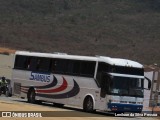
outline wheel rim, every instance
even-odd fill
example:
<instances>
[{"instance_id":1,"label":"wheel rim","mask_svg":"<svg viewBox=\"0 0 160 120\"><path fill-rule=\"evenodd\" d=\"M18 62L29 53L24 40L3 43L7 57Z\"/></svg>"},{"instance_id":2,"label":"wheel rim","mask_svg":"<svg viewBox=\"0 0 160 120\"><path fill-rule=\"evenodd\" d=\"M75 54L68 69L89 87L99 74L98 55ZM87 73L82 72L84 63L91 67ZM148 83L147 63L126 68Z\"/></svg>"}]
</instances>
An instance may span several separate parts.
<instances>
[{"instance_id":1,"label":"wheel rim","mask_svg":"<svg viewBox=\"0 0 160 120\"><path fill-rule=\"evenodd\" d=\"M86 106L88 111L92 111L93 109L93 102L91 98L89 96Z\"/></svg>"}]
</instances>

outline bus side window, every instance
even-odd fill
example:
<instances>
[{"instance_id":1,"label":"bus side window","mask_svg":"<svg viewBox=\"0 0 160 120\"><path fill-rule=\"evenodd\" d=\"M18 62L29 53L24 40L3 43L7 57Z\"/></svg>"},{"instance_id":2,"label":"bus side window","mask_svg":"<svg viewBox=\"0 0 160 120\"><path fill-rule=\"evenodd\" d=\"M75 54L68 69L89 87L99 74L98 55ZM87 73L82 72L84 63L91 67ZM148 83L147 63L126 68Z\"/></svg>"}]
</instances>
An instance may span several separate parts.
<instances>
[{"instance_id":1,"label":"bus side window","mask_svg":"<svg viewBox=\"0 0 160 120\"><path fill-rule=\"evenodd\" d=\"M40 69L41 59L39 57L37 60L36 70L39 71Z\"/></svg>"},{"instance_id":2,"label":"bus side window","mask_svg":"<svg viewBox=\"0 0 160 120\"><path fill-rule=\"evenodd\" d=\"M16 58L14 68L17 69L25 70L27 67L27 56L17 55L16 54Z\"/></svg>"},{"instance_id":3,"label":"bus side window","mask_svg":"<svg viewBox=\"0 0 160 120\"><path fill-rule=\"evenodd\" d=\"M67 67L66 72L66 74L72 75L73 73L73 69L74 61L72 60L68 60L68 63L66 67Z\"/></svg>"},{"instance_id":4,"label":"bus side window","mask_svg":"<svg viewBox=\"0 0 160 120\"><path fill-rule=\"evenodd\" d=\"M38 57L37 62L36 70L40 72L49 72L50 67L50 63L51 59L47 58L39 58Z\"/></svg>"},{"instance_id":5,"label":"bus side window","mask_svg":"<svg viewBox=\"0 0 160 120\"><path fill-rule=\"evenodd\" d=\"M57 66L57 61L56 60L52 60L51 65L51 72L54 73L55 72L56 64Z\"/></svg>"},{"instance_id":6,"label":"bus side window","mask_svg":"<svg viewBox=\"0 0 160 120\"><path fill-rule=\"evenodd\" d=\"M83 61L81 62L80 75L82 76L89 77L93 77L94 75L96 62L88 61Z\"/></svg>"},{"instance_id":7,"label":"bus side window","mask_svg":"<svg viewBox=\"0 0 160 120\"><path fill-rule=\"evenodd\" d=\"M76 60L75 60L73 64L73 70L72 74L75 75L79 75L80 73L80 61Z\"/></svg>"},{"instance_id":8,"label":"bus side window","mask_svg":"<svg viewBox=\"0 0 160 120\"><path fill-rule=\"evenodd\" d=\"M29 65L29 70L34 71L36 71L37 63L37 58L35 57L31 57L30 66Z\"/></svg>"},{"instance_id":9,"label":"bus side window","mask_svg":"<svg viewBox=\"0 0 160 120\"><path fill-rule=\"evenodd\" d=\"M69 62L66 60L65 59L54 59L52 61L53 63L52 69L54 69L52 70L54 73L57 73L57 74L65 74L67 69L67 62ZM55 61L55 62L54 61ZM54 71L53 70L54 70Z\"/></svg>"},{"instance_id":10,"label":"bus side window","mask_svg":"<svg viewBox=\"0 0 160 120\"><path fill-rule=\"evenodd\" d=\"M31 59L29 56L26 61L26 68L27 70L30 69Z\"/></svg>"}]
</instances>

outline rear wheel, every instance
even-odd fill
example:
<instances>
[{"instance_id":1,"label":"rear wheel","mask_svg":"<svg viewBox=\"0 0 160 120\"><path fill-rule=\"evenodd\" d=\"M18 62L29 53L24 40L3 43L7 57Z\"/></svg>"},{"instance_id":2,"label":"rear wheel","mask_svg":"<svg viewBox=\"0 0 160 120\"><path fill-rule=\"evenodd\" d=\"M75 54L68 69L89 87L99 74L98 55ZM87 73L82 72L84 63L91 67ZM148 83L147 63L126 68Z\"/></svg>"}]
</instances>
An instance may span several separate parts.
<instances>
[{"instance_id":1,"label":"rear wheel","mask_svg":"<svg viewBox=\"0 0 160 120\"><path fill-rule=\"evenodd\" d=\"M35 91L36 90L32 89L28 92L28 102L31 103L35 103L36 99L35 101L35 94L36 96Z\"/></svg>"},{"instance_id":2,"label":"rear wheel","mask_svg":"<svg viewBox=\"0 0 160 120\"><path fill-rule=\"evenodd\" d=\"M90 97L86 97L88 98L85 98L83 106L84 111L89 112L93 112L94 111L93 106L93 99Z\"/></svg>"}]
</instances>

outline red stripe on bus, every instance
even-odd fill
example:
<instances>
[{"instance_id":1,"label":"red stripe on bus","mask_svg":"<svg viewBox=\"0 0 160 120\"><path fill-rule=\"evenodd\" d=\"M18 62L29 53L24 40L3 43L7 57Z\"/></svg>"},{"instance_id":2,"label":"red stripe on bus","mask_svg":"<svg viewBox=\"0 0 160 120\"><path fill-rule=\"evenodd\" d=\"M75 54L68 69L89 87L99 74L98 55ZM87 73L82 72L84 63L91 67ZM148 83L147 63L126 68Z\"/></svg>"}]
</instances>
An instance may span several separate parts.
<instances>
[{"instance_id":1,"label":"red stripe on bus","mask_svg":"<svg viewBox=\"0 0 160 120\"><path fill-rule=\"evenodd\" d=\"M30 88L21 87L21 89L28 90Z\"/></svg>"},{"instance_id":2,"label":"red stripe on bus","mask_svg":"<svg viewBox=\"0 0 160 120\"><path fill-rule=\"evenodd\" d=\"M67 82L63 76L63 82L61 86L57 88L53 89L43 90L37 89L36 92L41 93L49 93L58 92L62 91L66 89L68 84L67 83Z\"/></svg>"},{"instance_id":3,"label":"red stripe on bus","mask_svg":"<svg viewBox=\"0 0 160 120\"><path fill-rule=\"evenodd\" d=\"M25 93L29 92L25 90L21 90L21 92Z\"/></svg>"}]
</instances>

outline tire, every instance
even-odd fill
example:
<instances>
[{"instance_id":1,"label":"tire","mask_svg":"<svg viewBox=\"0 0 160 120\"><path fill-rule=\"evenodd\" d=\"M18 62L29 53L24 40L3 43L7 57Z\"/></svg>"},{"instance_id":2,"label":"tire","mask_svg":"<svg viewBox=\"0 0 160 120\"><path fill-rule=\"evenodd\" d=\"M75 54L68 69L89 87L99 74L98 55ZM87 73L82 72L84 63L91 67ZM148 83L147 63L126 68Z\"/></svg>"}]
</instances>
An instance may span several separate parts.
<instances>
[{"instance_id":1,"label":"tire","mask_svg":"<svg viewBox=\"0 0 160 120\"><path fill-rule=\"evenodd\" d=\"M93 105L93 99L90 97L86 97L84 101L83 108L84 111L87 112L94 112Z\"/></svg>"},{"instance_id":2,"label":"tire","mask_svg":"<svg viewBox=\"0 0 160 120\"><path fill-rule=\"evenodd\" d=\"M29 103L33 103L34 104L36 102L35 97L36 96L35 91L36 90L33 89L29 90L28 95L28 101Z\"/></svg>"}]
</instances>

